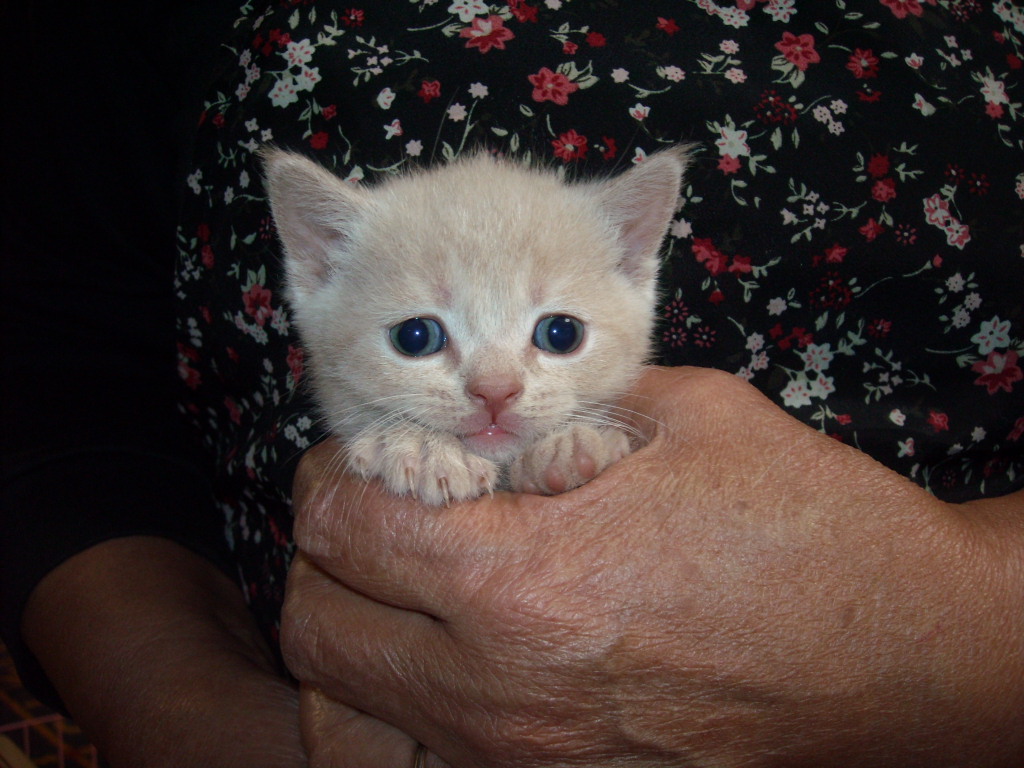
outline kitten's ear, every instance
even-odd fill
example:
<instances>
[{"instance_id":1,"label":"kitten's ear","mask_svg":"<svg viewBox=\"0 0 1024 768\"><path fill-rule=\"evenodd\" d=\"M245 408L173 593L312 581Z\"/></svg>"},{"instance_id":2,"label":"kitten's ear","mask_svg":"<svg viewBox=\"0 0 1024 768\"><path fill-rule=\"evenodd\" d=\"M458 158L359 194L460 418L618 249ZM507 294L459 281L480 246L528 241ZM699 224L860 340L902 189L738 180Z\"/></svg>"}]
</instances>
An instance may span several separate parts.
<instances>
[{"instance_id":1,"label":"kitten's ear","mask_svg":"<svg viewBox=\"0 0 1024 768\"><path fill-rule=\"evenodd\" d=\"M289 288L295 298L303 298L321 286L347 252L354 229L369 199L366 192L348 183L301 155L277 149L264 149L261 153L264 166L265 182L273 217L285 252L285 265Z\"/></svg>"},{"instance_id":2,"label":"kitten's ear","mask_svg":"<svg viewBox=\"0 0 1024 768\"><path fill-rule=\"evenodd\" d=\"M657 274L659 250L674 213L684 173L689 163L689 147L678 146L654 154L624 173L600 184L599 195L601 207L618 231L625 255L619 268L638 285L652 286Z\"/></svg>"}]
</instances>

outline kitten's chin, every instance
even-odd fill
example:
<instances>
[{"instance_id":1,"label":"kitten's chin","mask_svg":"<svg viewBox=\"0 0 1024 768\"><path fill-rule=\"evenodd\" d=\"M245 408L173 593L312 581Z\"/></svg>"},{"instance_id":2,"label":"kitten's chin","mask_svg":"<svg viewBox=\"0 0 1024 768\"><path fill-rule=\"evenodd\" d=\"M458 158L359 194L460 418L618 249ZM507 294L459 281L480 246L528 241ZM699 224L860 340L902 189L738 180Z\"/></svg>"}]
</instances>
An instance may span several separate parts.
<instances>
[{"instance_id":1,"label":"kitten's chin","mask_svg":"<svg viewBox=\"0 0 1024 768\"><path fill-rule=\"evenodd\" d=\"M494 423L473 434L461 436L462 442L470 452L500 464L509 461L519 455L523 448L523 438L506 430Z\"/></svg>"}]
</instances>

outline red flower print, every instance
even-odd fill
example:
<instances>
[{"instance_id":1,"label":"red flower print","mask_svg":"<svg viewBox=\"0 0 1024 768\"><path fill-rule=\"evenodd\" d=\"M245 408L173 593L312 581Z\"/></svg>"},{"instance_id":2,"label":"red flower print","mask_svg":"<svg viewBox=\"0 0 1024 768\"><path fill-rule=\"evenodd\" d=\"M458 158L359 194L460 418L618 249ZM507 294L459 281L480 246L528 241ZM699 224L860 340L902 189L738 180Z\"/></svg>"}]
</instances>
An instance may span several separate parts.
<instances>
[{"instance_id":1,"label":"red flower print","mask_svg":"<svg viewBox=\"0 0 1024 768\"><path fill-rule=\"evenodd\" d=\"M243 299L246 313L252 317L258 325L262 327L270 317L273 311L271 305L272 292L258 283L253 285L251 289L243 295Z\"/></svg>"},{"instance_id":2,"label":"red flower print","mask_svg":"<svg viewBox=\"0 0 1024 768\"><path fill-rule=\"evenodd\" d=\"M846 284L843 278L836 272L829 272L821 281L818 287L810 292L810 303L817 308L827 308L844 309L852 300L852 291Z\"/></svg>"},{"instance_id":3,"label":"red flower print","mask_svg":"<svg viewBox=\"0 0 1024 768\"><path fill-rule=\"evenodd\" d=\"M352 28L357 27L361 27L365 18L365 14L363 10L351 8L345 11L342 17L342 21L345 26Z\"/></svg>"},{"instance_id":4,"label":"red flower print","mask_svg":"<svg viewBox=\"0 0 1024 768\"><path fill-rule=\"evenodd\" d=\"M721 156L717 167L726 175L734 174L738 172L741 166L739 159L730 155Z\"/></svg>"},{"instance_id":5,"label":"red flower print","mask_svg":"<svg viewBox=\"0 0 1024 768\"><path fill-rule=\"evenodd\" d=\"M208 224L202 222L197 228L197 236L201 242L208 242L211 235L211 230Z\"/></svg>"},{"instance_id":6,"label":"red flower print","mask_svg":"<svg viewBox=\"0 0 1024 768\"><path fill-rule=\"evenodd\" d=\"M509 5L509 9L519 22L537 22L537 15L538 11L537 7L529 5L523 0L510 0Z\"/></svg>"},{"instance_id":7,"label":"red flower print","mask_svg":"<svg viewBox=\"0 0 1024 768\"><path fill-rule=\"evenodd\" d=\"M720 289L716 289L709 295L708 300L712 305L717 306L723 302L725 298L724 293ZM705 346L698 341L698 345ZM713 337L714 332L712 331L711 341Z\"/></svg>"},{"instance_id":8,"label":"red flower print","mask_svg":"<svg viewBox=\"0 0 1024 768\"><path fill-rule=\"evenodd\" d=\"M728 268L728 271L733 274L747 274L751 273L753 269L751 263L750 257L735 255L732 260L732 262Z\"/></svg>"},{"instance_id":9,"label":"red flower print","mask_svg":"<svg viewBox=\"0 0 1024 768\"><path fill-rule=\"evenodd\" d=\"M201 258L203 266L209 269L213 267L215 263L215 256L212 248L208 243L201 248Z\"/></svg>"},{"instance_id":10,"label":"red flower print","mask_svg":"<svg viewBox=\"0 0 1024 768\"><path fill-rule=\"evenodd\" d=\"M287 362L293 379L296 383L301 380L304 372L304 352L302 348L294 345L289 345L288 348Z\"/></svg>"},{"instance_id":11,"label":"red flower print","mask_svg":"<svg viewBox=\"0 0 1024 768\"><path fill-rule=\"evenodd\" d=\"M686 304L679 299L675 299L665 307L664 317L674 320L682 320L689 316L690 312Z\"/></svg>"},{"instance_id":12,"label":"red flower print","mask_svg":"<svg viewBox=\"0 0 1024 768\"><path fill-rule=\"evenodd\" d=\"M224 405L228 412L230 420L237 425L241 423L241 412L236 402L231 397L224 397Z\"/></svg>"},{"instance_id":13,"label":"red flower print","mask_svg":"<svg viewBox=\"0 0 1024 768\"><path fill-rule=\"evenodd\" d=\"M602 151L602 159L607 160L613 159L617 156L618 150L617 143L614 137L605 136L601 137L605 147Z\"/></svg>"},{"instance_id":14,"label":"red flower print","mask_svg":"<svg viewBox=\"0 0 1024 768\"><path fill-rule=\"evenodd\" d=\"M1024 67L1024 62L1020 57L1012 53L1006 56L1007 67L1012 70L1018 70Z\"/></svg>"},{"instance_id":15,"label":"red flower print","mask_svg":"<svg viewBox=\"0 0 1024 768\"><path fill-rule=\"evenodd\" d=\"M568 95L578 90L579 86L563 74L555 72L546 67L542 67L537 74L527 76L528 80L534 87L532 94L533 100L539 102L550 101L558 105L564 105L568 103Z\"/></svg>"},{"instance_id":16,"label":"red flower print","mask_svg":"<svg viewBox=\"0 0 1024 768\"><path fill-rule=\"evenodd\" d=\"M427 103L436 98L440 97L441 90L441 86L440 82L435 80L431 81L424 80L421 84L421 87L417 95L426 103Z\"/></svg>"},{"instance_id":17,"label":"red flower print","mask_svg":"<svg viewBox=\"0 0 1024 768\"><path fill-rule=\"evenodd\" d=\"M781 98L775 90L766 90L754 108L755 114L758 120L767 124L774 124L791 125L796 121L798 114L794 106Z\"/></svg>"},{"instance_id":18,"label":"red flower print","mask_svg":"<svg viewBox=\"0 0 1024 768\"><path fill-rule=\"evenodd\" d=\"M680 28L674 19L667 19L662 17L658 17L656 28L671 36L678 32Z\"/></svg>"},{"instance_id":19,"label":"red flower print","mask_svg":"<svg viewBox=\"0 0 1024 768\"><path fill-rule=\"evenodd\" d=\"M334 103L323 108L322 113L323 118L328 121L334 119L337 114L337 107Z\"/></svg>"},{"instance_id":20,"label":"red flower print","mask_svg":"<svg viewBox=\"0 0 1024 768\"><path fill-rule=\"evenodd\" d=\"M837 264L843 262L848 251L849 250L837 243L825 250L825 262L831 264Z\"/></svg>"},{"instance_id":21,"label":"red flower print","mask_svg":"<svg viewBox=\"0 0 1024 768\"><path fill-rule=\"evenodd\" d=\"M591 32L587 34L586 39L587 44L591 47L604 47L606 44L606 39L604 35L598 32Z\"/></svg>"},{"instance_id":22,"label":"red flower print","mask_svg":"<svg viewBox=\"0 0 1024 768\"><path fill-rule=\"evenodd\" d=\"M178 351L178 364L177 368L179 376L184 382L189 389L196 390L201 384L201 373L190 366L190 362L196 362L199 358L199 354L195 349L184 344L178 343L177 347Z\"/></svg>"},{"instance_id":23,"label":"red flower print","mask_svg":"<svg viewBox=\"0 0 1024 768\"><path fill-rule=\"evenodd\" d=\"M876 179L884 177L889 172L890 166L890 161L887 155L881 154L875 154L870 159L867 165L867 170L870 176Z\"/></svg>"},{"instance_id":24,"label":"red flower print","mask_svg":"<svg viewBox=\"0 0 1024 768\"><path fill-rule=\"evenodd\" d=\"M662 339L664 343L673 348L679 348L683 346L686 340L687 334L680 328L674 326L664 332Z\"/></svg>"},{"instance_id":25,"label":"red flower print","mask_svg":"<svg viewBox=\"0 0 1024 768\"><path fill-rule=\"evenodd\" d=\"M704 265L712 275L718 275L726 271L728 256L715 247L709 238L695 238L693 243L691 249L695 256L696 260Z\"/></svg>"},{"instance_id":26,"label":"red flower print","mask_svg":"<svg viewBox=\"0 0 1024 768\"><path fill-rule=\"evenodd\" d=\"M570 130L551 142L554 149L554 155L564 162L580 159L586 156L588 148L588 141L586 137L577 133L575 130Z\"/></svg>"},{"instance_id":27,"label":"red flower print","mask_svg":"<svg viewBox=\"0 0 1024 768\"><path fill-rule=\"evenodd\" d=\"M1018 364L1019 356L1017 352L1011 351L1004 353L993 351L988 354L987 360L975 362L972 366L972 370L981 375L975 380L975 384L986 387L989 396L1001 390L1008 392L1012 390L1013 384L1024 379L1024 374Z\"/></svg>"},{"instance_id":28,"label":"red flower print","mask_svg":"<svg viewBox=\"0 0 1024 768\"><path fill-rule=\"evenodd\" d=\"M571 41L566 41L563 45L563 52L567 55L573 55L577 52L578 48L577 44Z\"/></svg>"},{"instance_id":29,"label":"red flower print","mask_svg":"<svg viewBox=\"0 0 1024 768\"><path fill-rule=\"evenodd\" d=\"M920 16L924 12L919 0L879 0L882 4L888 7L897 18L905 18L909 15Z\"/></svg>"},{"instance_id":30,"label":"red flower print","mask_svg":"<svg viewBox=\"0 0 1024 768\"><path fill-rule=\"evenodd\" d=\"M877 180L872 189L872 198L879 202L886 202L896 197L895 180L890 177Z\"/></svg>"},{"instance_id":31,"label":"red flower print","mask_svg":"<svg viewBox=\"0 0 1024 768\"><path fill-rule=\"evenodd\" d=\"M1024 416L1020 416L1016 421L1012 430L1007 436L1008 440L1016 442L1024 435Z\"/></svg>"},{"instance_id":32,"label":"red flower print","mask_svg":"<svg viewBox=\"0 0 1024 768\"><path fill-rule=\"evenodd\" d=\"M872 217L862 226L858 230L865 238L868 242L872 241L885 231L885 228Z\"/></svg>"},{"instance_id":33,"label":"red flower print","mask_svg":"<svg viewBox=\"0 0 1024 768\"><path fill-rule=\"evenodd\" d=\"M505 50L505 42L515 37L512 31L504 25L503 19L497 15L490 15L487 19L475 18L471 26L460 31L460 37L467 38L466 48L478 48L480 52L484 54L495 48Z\"/></svg>"},{"instance_id":34,"label":"red flower print","mask_svg":"<svg viewBox=\"0 0 1024 768\"><path fill-rule=\"evenodd\" d=\"M805 71L810 64L820 62L820 56L815 49L813 36L809 34L794 35L789 32L784 32L782 40L776 43L774 47L781 52L786 59L800 70Z\"/></svg>"},{"instance_id":35,"label":"red flower print","mask_svg":"<svg viewBox=\"0 0 1024 768\"><path fill-rule=\"evenodd\" d=\"M328 145L329 137L326 132L321 131L313 134L310 138L310 144L313 149L320 150L324 149Z\"/></svg>"},{"instance_id":36,"label":"red flower print","mask_svg":"<svg viewBox=\"0 0 1024 768\"><path fill-rule=\"evenodd\" d=\"M986 114L994 119L1002 118L1004 114L1004 110L1001 104L994 102L986 102ZM216 117L214 121L216 125Z\"/></svg>"},{"instance_id":37,"label":"red flower print","mask_svg":"<svg viewBox=\"0 0 1024 768\"><path fill-rule=\"evenodd\" d=\"M872 320L867 329L869 335L875 338L884 338L890 333L892 326L892 322L885 319L879 318Z\"/></svg>"},{"instance_id":38,"label":"red flower print","mask_svg":"<svg viewBox=\"0 0 1024 768\"><path fill-rule=\"evenodd\" d=\"M696 329L694 333L693 340L698 347L705 348L709 348L714 345L717 334L716 330L707 325L703 325Z\"/></svg>"},{"instance_id":39,"label":"red flower print","mask_svg":"<svg viewBox=\"0 0 1024 768\"><path fill-rule=\"evenodd\" d=\"M949 430L949 421L947 413L931 410L928 417L927 422L935 431L936 433Z\"/></svg>"},{"instance_id":40,"label":"red flower print","mask_svg":"<svg viewBox=\"0 0 1024 768\"><path fill-rule=\"evenodd\" d=\"M982 195L987 194L990 188L990 183L985 173L978 174L973 172L969 181L967 182L966 187L971 194Z\"/></svg>"},{"instance_id":41,"label":"red flower print","mask_svg":"<svg viewBox=\"0 0 1024 768\"><path fill-rule=\"evenodd\" d=\"M864 50L857 48L849 58L846 68L853 73L856 78L861 79L878 77L879 60L873 53L871 49Z\"/></svg>"}]
</instances>

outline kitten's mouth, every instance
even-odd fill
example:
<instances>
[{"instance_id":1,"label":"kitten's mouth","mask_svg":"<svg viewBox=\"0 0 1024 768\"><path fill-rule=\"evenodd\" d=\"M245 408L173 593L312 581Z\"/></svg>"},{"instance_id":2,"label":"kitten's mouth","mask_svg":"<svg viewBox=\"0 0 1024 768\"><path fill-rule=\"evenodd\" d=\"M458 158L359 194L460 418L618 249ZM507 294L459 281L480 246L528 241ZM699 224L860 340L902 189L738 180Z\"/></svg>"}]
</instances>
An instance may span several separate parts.
<instances>
[{"instance_id":1,"label":"kitten's mouth","mask_svg":"<svg viewBox=\"0 0 1024 768\"><path fill-rule=\"evenodd\" d=\"M461 438L468 449L478 455L497 461L502 461L519 453L520 437L497 424L492 423L474 433L466 435Z\"/></svg>"}]
</instances>

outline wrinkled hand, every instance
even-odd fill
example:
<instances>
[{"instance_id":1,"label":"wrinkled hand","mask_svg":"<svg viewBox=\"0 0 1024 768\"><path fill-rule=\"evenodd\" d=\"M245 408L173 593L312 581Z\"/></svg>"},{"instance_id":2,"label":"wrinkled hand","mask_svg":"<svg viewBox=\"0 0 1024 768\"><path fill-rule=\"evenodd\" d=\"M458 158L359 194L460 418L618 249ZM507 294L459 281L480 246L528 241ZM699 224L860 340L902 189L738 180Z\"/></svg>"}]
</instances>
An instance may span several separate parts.
<instances>
[{"instance_id":1,"label":"wrinkled hand","mask_svg":"<svg viewBox=\"0 0 1024 768\"><path fill-rule=\"evenodd\" d=\"M290 577L282 639L288 665L305 686L304 733L312 765L409 766L417 739L452 766L900 765L1019 764L1022 752L1024 587L1022 569L1021 496L957 507L942 503L864 455L797 422L734 376L698 369L650 370L629 402L651 442L574 492L552 497L504 494L446 508L426 508L338 474L336 448L325 444L305 458L296 483L296 538L301 551Z\"/></svg>"}]
</instances>

